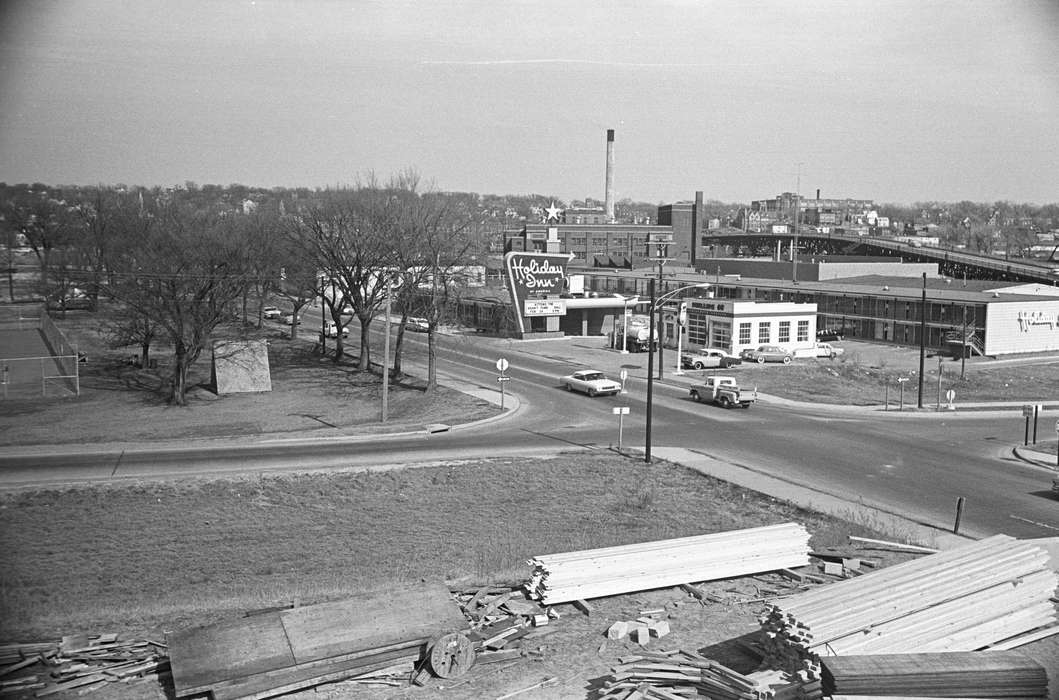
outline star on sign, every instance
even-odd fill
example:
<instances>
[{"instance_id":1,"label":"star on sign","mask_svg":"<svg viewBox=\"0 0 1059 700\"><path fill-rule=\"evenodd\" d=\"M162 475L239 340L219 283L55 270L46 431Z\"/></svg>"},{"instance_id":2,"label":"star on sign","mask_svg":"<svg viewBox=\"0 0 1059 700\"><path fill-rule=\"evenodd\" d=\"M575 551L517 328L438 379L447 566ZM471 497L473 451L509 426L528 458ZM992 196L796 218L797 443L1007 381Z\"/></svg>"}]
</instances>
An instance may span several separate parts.
<instances>
[{"instance_id":1,"label":"star on sign","mask_svg":"<svg viewBox=\"0 0 1059 700\"><path fill-rule=\"evenodd\" d=\"M546 209L547 215L547 220L551 220L553 219L558 220L559 216L562 211L563 210L555 206L554 202L552 202L552 205Z\"/></svg>"}]
</instances>

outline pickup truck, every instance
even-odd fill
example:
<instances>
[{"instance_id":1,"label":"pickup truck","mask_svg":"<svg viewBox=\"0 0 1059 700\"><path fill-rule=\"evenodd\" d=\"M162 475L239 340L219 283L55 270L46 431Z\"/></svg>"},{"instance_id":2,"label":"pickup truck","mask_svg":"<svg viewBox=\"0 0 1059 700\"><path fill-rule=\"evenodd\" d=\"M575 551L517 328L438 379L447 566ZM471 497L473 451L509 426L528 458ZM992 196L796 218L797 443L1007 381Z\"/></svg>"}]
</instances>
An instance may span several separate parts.
<instances>
[{"instance_id":1,"label":"pickup truck","mask_svg":"<svg viewBox=\"0 0 1059 700\"><path fill-rule=\"evenodd\" d=\"M690 389L690 397L697 401L716 404L726 408L740 407L746 409L757 400L757 390L749 391L739 389L735 377L725 376L712 376L707 378L704 384Z\"/></svg>"}]
</instances>

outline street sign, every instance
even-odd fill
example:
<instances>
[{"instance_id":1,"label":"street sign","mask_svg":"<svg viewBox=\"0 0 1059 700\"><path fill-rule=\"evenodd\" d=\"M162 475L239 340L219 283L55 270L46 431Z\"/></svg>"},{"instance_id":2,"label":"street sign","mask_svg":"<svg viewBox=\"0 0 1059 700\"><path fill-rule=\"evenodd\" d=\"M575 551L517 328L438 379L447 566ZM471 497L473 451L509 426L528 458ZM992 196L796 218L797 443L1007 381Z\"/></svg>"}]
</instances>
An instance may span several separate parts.
<instances>
[{"instance_id":1,"label":"street sign","mask_svg":"<svg viewBox=\"0 0 1059 700\"><path fill-rule=\"evenodd\" d=\"M628 376L628 372L626 369L622 369L619 374L619 376L622 381L626 380Z\"/></svg>"},{"instance_id":2,"label":"street sign","mask_svg":"<svg viewBox=\"0 0 1059 700\"><path fill-rule=\"evenodd\" d=\"M499 370L497 371L503 372L507 370L509 366L509 362L505 358L501 358L497 360L495 367Z\"/></svg>"},{"instance_id":3,"label":"street sign","mask_svg":"<svg viewBox=\"0 0 1059 700\"><path fill-rule=\"evenodd\" d=\"M502 375L502 376L497 377L497 381L500 382L504 382L509 381L513 378L511 377Z\"/></svg>"},{"instance_id":4,"label":"street sign","mask_svg":"<svg viewBox=\"0 0 1059 700\"><path fill-rule=\"evenodd\" d=\"M629 407L614 407L611 412L616 415L628 415L630 411Z\"/></svg>"},{"instance_id":5,"label":"street sign","mask_svg":"<svg viewBox=\"0 0 1059 700\"><path fill-rule=\"evenodd\" d=\"M946 393L946 397L949 403L952 403L955 397L955 391L951 389L949 389Z\"/></svg>"}]
</instances>

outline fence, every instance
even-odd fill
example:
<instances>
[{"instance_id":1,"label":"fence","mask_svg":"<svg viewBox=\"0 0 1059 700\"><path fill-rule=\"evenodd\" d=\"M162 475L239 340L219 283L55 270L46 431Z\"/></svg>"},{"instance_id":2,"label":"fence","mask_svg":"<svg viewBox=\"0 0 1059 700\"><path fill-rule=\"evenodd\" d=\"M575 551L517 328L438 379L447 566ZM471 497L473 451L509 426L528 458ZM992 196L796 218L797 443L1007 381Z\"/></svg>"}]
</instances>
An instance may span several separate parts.
<instances>
[{"instance_id":1,"label":"fence","mask_svg":"<svg viewBox=\"0 0 1059 700\"><path fill-rule=\"evenodd\" d=\"M0 358L0 397L5 398L42 396L47 397L80 395L79 370L79 355L76 348L55 325L42 304L34 307L3 307L0 313L0 328L4 338L2 354L13 356ZM39 354L41 349L48 350L48 355Z\"/></svg>"}]
</instances>

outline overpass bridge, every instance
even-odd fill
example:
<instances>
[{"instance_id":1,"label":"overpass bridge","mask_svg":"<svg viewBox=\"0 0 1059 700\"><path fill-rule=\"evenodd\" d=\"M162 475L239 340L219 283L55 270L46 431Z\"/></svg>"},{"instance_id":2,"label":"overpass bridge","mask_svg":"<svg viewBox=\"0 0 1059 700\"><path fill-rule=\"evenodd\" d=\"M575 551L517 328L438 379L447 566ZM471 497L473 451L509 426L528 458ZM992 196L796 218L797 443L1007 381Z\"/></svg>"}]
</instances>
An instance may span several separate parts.
<instances>
[{"instance_id":1,"label":"overpass bridge","mask_svg":"<svg viewBox=\"0 0 1059 700\"><path fill-rule=\"evenodd\" d=\"M800 257L807 255L847 255L900 258L904 261L937 263L941 274L954 278L1002 280L1018 283L1040 283L1059 286L1059 263L1005 260L994 256L958 250L918 246L889 238L861 236L855 234L802 231L798 235L766 232L707 231L701 237L706 244L724 245L748 255L769 255L779 247L797 247Z\"/></svg>"}]
</instances>

